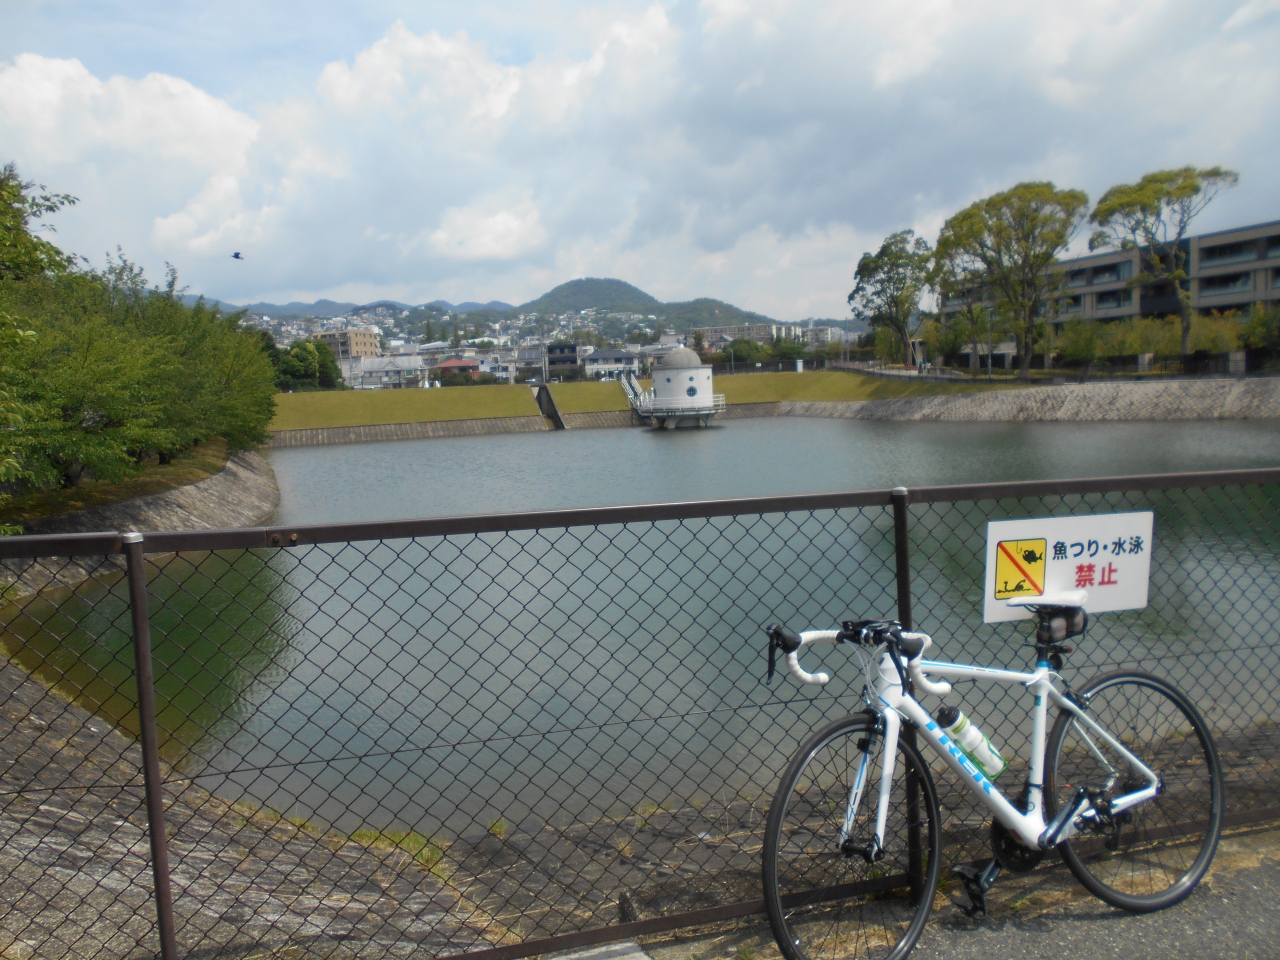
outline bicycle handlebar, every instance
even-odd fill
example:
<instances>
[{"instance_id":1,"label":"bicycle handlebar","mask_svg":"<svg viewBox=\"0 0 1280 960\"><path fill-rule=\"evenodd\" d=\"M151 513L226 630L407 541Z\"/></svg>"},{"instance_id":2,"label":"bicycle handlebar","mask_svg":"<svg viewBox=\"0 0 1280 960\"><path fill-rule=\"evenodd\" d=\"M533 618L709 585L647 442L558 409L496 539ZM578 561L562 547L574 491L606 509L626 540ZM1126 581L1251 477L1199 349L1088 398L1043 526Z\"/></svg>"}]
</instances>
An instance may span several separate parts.
<instances>
[{"instance_id":1,"label":"bicycle handlebar","mask_svg":"<svg viewBox=\"0 0 1280 960\"><path fill-rule=\"evenodd\" d=\"M931 636L922 632L902 631L897 625L884 622L865 621L845 624L842 630L810 630L795 634L778 625L769 628L770 639L770 678L773 671L773 655L775 648L784 651L788 672L798 682L808 685L822 686L829 682L831 676L824 671L808 672L799 664L799 655L805 646L820 643L838 643L846 641L870 645L890 645L890 655L902 656L901 641L906 640L910 646L919 643L919 649L904 657L905 665L913 683L926 693L941 696L951 691L951 685L945 681L930 681L919 665L924 652L932 643Z\"/></svg>"},{"instance_id":2,"label":"bicycle handlebar","mask_svg":"<svg viewBox=\"0 0 1280 960\"><path fill-rule=\"evenodd\" d=\"M920 654L908 662L908 671L914 684L927 693L938 696L943 696L950 692L952 688L950 683L944 680L934 681L928 679L925 675L921 666L921 661L924 652L932 643L931 637L923 633L905 634L903 635L923 639L923 644Z\"/></svg>"},{"instance_id":3,"label":"bicycle handlebar","mask_svg":"<svg viewBox=\"0 0 1280 960\"><path fill-rule=\"evenodd\" d=\"M805 684L822 686L829 682L830 676L824 670L812 674L806 671L800 666L798 656L803 646L818 643L838 643L844 638L839 630L810 630L799 633L801 646L786 653L786 661L788 670L792 677L798 681Z\"/></svg>"}]
</instances>

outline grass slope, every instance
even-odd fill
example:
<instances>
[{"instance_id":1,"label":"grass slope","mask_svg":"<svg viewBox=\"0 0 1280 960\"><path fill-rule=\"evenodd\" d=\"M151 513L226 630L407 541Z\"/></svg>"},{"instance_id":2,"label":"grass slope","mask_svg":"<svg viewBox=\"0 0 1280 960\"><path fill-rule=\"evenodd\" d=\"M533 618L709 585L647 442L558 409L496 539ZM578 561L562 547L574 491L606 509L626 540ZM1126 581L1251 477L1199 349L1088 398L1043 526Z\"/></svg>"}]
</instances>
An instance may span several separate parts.
<instances>
[{"instance_id":1,"label":"grass slope","mask_svg":"<svg viewBox=\"0 0 1280 960\"><path fill-rule=\"evenodd\" d=\"M504 417L536 416L540 413L529 387L510 385L487 385L424 389L405 389L361 391L308 392L276 395L276 415L270 426L271 431L332 427Z\"/></svg>"},{"instance_id":2,"label":"grass slope","mask_svg":"<svg viewBox=\"0 0 1280 960\"><path fill-rule=\"evenodd\" d=\"M580 382L551 384L550 388L558 411L562 414L572 414L624 410L628 409L629 404L620 384L616 382Z\"/></svg>"},{"instance_id":3,"label":"grass slope","mask_svg":"<svg viewBox=\"0 0 1280 960\"><path fill-rule=\"evenodd\" d=\"M1002 388L1002 384L921 382L905 378L880 377L833 370L799 373L789 372L725 375L717 375L714 380L714 391L725 395L727 404L736 404L787 401L855 401L944 394Z\"/></svg>"},{"instance_id":4,"label":"grass slope","mask_svg":"<svg viewBox=\"0 0 1280 960\"><path fill-rule=\"evenodd\" d=\"M227 444L218 437L202 442L190 450L177 456L167 465L160 465L154 458L146 463L138 476L118 482L88 481L78 487L55 491L43 491L15 498L0 513L0 522L21 526L41 518L119 502L192 484L218 473L225 467L228 457Z\"/></svg>"}]
</instances>

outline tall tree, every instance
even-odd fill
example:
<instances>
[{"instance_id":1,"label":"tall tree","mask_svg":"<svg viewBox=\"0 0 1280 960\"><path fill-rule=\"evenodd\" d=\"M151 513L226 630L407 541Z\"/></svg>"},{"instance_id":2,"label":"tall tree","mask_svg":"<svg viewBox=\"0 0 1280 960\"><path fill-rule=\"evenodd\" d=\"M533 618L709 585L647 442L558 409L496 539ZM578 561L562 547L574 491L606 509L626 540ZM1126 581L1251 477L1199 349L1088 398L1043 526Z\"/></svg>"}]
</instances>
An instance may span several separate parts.
<instances>
[{"instance_id":1,"label":"tall tree","mask_svg":"<svg viewBox=\"0 0 1280 960\"><path fill-rule=\"evenodd\" d=\"M20 445L13 442L18 430L22 427L29 408L20 402L11 386L17 374L14 364L15 349L34 339L35 331L23 330L9 314L0 312L0 508L11 498L6 490L26 476L22 459ZM0 523L0 537L22 532L20 527Z\"/></svg>"},{"instance_id":2,"label":"tall tree","mask_svg":"<svg viewBox=\"0 0 1280 960\"><path fill-rule=\"evenodd\" d=\"M900 340L904 362L910 358L910 340L919 324L918 306L921 295L927 283L932 251L927 241L914 235L914 231L909 229L890 234L876 253L864 253L858 263L855 274L856 287L847 297L855 316L867 321L872 328L889 330Z\"/></svg>"},{"instance_id":3,"label":"tall tree","mask_svg":"<svg viewBox=\"0 0 1280 960\"><path fill-rule=\"evenodd\" d=\"M1069 244L1084 218L1089 200L1084 192L1073 189L1058 190L1051 182L1025 182L977 202L952 216L943 226L938 243L938 257L955 260L967 274L980 275L996 306L1012 323L1020 357L1020 377L1028 378L1037 330L1052 307L1053 297L1061 281L1058 271L1048 269Z\"/></svg>"},{"instance_id":4,"label":"tall tree","mask_svg":"<svg viewBox=\"0 0 1280 960\"><path fill-rule=\"evenodd\" d=\"M1111 187L1100 199L1090 215L1090 222L1099 227L1090 238L1090 250L1108 247L1139 251L1140 269L1132 279L1131 284L1169 284L1178 298L1182 334L1181 351L1184 356L1189 353L1191 326L1191 292L1187 283L1187 253L1183 243L1192 220L1224 189L1235 186L1239 178L1236 172L1219 167L1201 169L1186 167L1149 173L1136 184L1121 184Z\"/></svg>"},{"instance_id":5,"label":"tall tree","mask_svg":"<svg viewBox=\"0 0 1280 960\"><path fill-rule=\"evenodd\" d=\"M981 353L979 347L991 331L990 312L984 304L986 295L981 267L971 258L954 248L943 249L939 247L930 263L929 284L940 294L939 312L944 324L953 335L970 346L970 372L972 376L978 376ZM947 314L944 308L959 305L960 311Z\"/></svg>"},{"instance_id":6,"label":"tall tree","mask_svg":"<svg viewBox=\"0 0 1280 960\"><path fill-rule=\"evenodd\" d=\"M14 164L10 162L0 169L0 279L20 279L65 271L73 260L48 241L36 235L31 222L77 202L76 198L66 194L47 193L45 186L22 180ZM46 231L53 232L52 224L40 224Z\"/></svg>"}]
</instances>

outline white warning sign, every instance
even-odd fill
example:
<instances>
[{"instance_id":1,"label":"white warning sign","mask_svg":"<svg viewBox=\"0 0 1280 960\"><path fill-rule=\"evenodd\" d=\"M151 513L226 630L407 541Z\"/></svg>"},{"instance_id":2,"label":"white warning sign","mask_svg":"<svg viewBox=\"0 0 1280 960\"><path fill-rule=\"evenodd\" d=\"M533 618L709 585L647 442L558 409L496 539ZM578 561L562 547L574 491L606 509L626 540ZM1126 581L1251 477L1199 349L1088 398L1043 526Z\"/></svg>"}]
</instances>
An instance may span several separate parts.
<instances>
[{"instance_id":1,"label":"white warning sign","mask_svg":"<svg viewBox=\"0 0 1280 960\"><path fill-rule=\"evenodd\" d=\"M1028 618L1035 615L1023 605L1010 605L1010 601L1028 602L1042 597L1047 604L1062 596L1084 590L1087 596L1082 606L1090 613L1140 608L1147 606L1154 515L1150 512L1127 513L990 522L987 533L986 578L984 597L984 621L997 622Z\"/></svg>"}]
</instances>

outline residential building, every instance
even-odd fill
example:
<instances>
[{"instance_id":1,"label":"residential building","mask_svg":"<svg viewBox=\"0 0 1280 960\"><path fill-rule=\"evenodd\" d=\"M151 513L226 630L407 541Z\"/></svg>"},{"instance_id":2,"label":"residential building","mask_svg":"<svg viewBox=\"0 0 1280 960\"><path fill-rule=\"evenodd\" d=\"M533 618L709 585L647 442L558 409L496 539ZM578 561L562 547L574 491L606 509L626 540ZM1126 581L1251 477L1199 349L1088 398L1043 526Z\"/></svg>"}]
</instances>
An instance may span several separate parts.
<instances>
[{"instance_id":1,"label":"residential building","mask_svg":"<svg viewBox=\"0 0 1280 960\"><path fill-rule=\"evenodd\" d=\"M1254 303L1280 301L1280 220L1189 237L1184 243L1192 309L1198 313L1249 309ZM1179 313L1179 298L1170 283L1134 284L1132 279L1141 271L1140 250L1111 250L1061 261L1050 268L1064 275L1052 322L1056 327L1074 318L1105 321L1140 316L1163 316ZM953 298L941 305L943 316L952 316L965 308L963 299Z\"/></svg>"},{"instance_id":2,"label":"residential building","mask_svg":"<svg viewBox=\"0 0 1280 960\"><path fill-rule=\"evenodd\" d=\"M516 349L516 363L518 368L526 371L534 369L541 372L543 364L543 348L539 346L526 346Z\"/></svg>"},{"instance_id":3,"label":"residential building","mask_svg":"<svg viewBox=\"0 0 1280 960\"><path fill-rule=\"evenodd\" d=\"M409 355L405 356L371 357L359 357L355 359L360 366L358 387L364 389L377 389L415 387L421 386L424 376L424 363L420 356Z\"/></svg>"},{"instance_id":4,"label":"residential building","mask_svg":"<svg viewBox=\"0 0 1280 960\"><path fill-rule=\"evenodd\" d=\"M1274 302L1280 300L1280 220L1193 237L1190 244L1190 251L1193 307L1201 312L1233 309L1246 310L1257 302Z\"/></svg>"},{"instance_id":5,"label":"residential building","mask_svg":"<svg viewBox=\"0 0 1280 960\"><path fill-rule=\"evenodd\" d=\"M802 327L802 334L803 342L812 346L824 346L833 342L842 342L845 338L844 332L840 327L822 326L815 326L811 327Z\"/></svg>"},{"instance_id":6,"label":"residential building","mask_svg":"<svg viewBox=\"0 0 1280 960\"><path fill-rule=\"evenodd\" d=\"M594 350L592 346L570 343L555 343L547 345L547 362L549 375L553 376L570 368L575 368L585 360Z\"/></svg>"},{"instance_id":7,"label":"residential building","mask_svg":"<svg viewBox=\"0 0 1280 960\"><path fill-rule=\"evenodd\" d=\"M802 328L793 324L769 324L744 324L696 328L691 332L690 337L701 333L705 345L709 348L717 347L721 344L740 339L752 340L762 344L770 344L776 339L800 339L804 336Z\"/></svg>"},{"instance_id":8,"label":"residential building","mask_svg":"<svg viewBox=\"0 0 1280 960\"><path fill-rule=\"evenodd\" d=\"M322 332L318 334L320 340L329 346L338 360L349 359L355 357L380 357L381 351L377 334L367 329L349 328Z\"/></svg>"},{"instance_id":9,"label":"residential building","mask_svg":"<svg viewBox=\"0 0 1280 960\"><path fill-rule=\"evenodd\" d=\"M480 373L494 376L509 383L514 383L518 372L519 372L515 356L495 356L480 359Z\"/></svg>"},{"instance_id":10,"label":"residential building","mask_svg":"<svg viewBox=\"0 0 1280 960\"><path fill-rule=\"evenodd\" d=\"M611 349L603 349L595 351L586 357L585 364L586 375L593 378L607 376L615 377L624 372L639 373L639 357L635 354L625 350Z\"/></svg>"},{"instance_id":11,"label":"residential building","mask_svg":"<svg viewBox=\"0 0 1280 960\"><path fill-rule=\"evenodd\" d=\"M442 376L464 374L474 378L480 371L480 361L473 357L464 357L454 356L441 361L429 369L430 374L438 378Z\"/></svg>"},{"instance_id":12,"label":"residential building","mask_svg":"<svg viewBox=\"0 0 1280 960\"><path fill-rule=\"evenodd\" d=\"M463 346L454 347L447 341L434 341L418 345L418 352L429 360L437 360L452 356L474 357L477 353L476 348Z\"/></svg>"}]
</instances>

